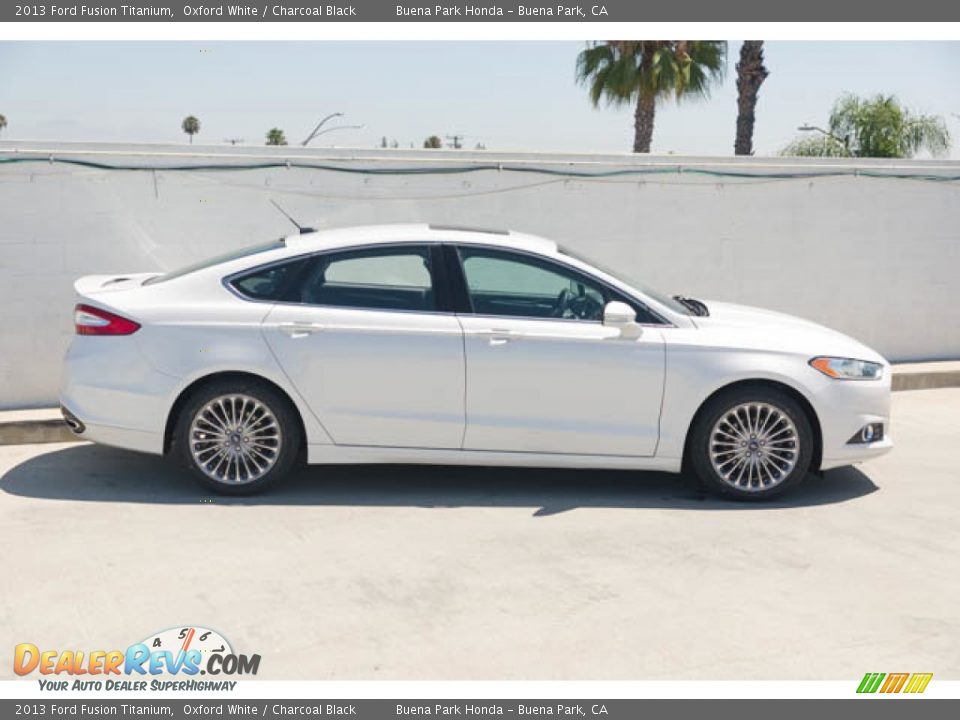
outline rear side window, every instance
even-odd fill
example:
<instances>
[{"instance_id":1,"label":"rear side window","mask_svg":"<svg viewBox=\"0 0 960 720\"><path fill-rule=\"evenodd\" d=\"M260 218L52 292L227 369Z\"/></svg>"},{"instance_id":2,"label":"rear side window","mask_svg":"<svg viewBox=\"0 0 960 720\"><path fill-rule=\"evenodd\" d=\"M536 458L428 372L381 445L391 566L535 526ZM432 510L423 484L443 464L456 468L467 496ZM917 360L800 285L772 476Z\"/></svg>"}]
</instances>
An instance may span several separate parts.
<instances>
[{"instance_id":1,"label":"rear side window","mask_svg":"<svg viewBox=\"0 0 960 720\"><path fill-rule=\"evenodd\" d=\"M278 301L284 298L285 291L298 272L304 267L308 260L298 260L261 268L249 272L230 281L230 285L240 294L250 299L259 300Z\"/></svg>"},{"instance_id":2,"label":"rear side window","mask_svg":"<svg viewBox=\"0 0 960 720\"><path fill-rule=\"evenodd\" d=\"M433 287L431 262L429 248L421 246L398 247L366 249L319 255L299 287L294 300L305 304L368 309L418 311L436 311L436 301Z\"/></svg>"},{"instance_id":3,"label":"rear side window","mask_svg":"<svg viewBox=\"0 0 960 720\"><path fill-rule=\"evenodd\" d=\"M415 253L366 257L350 257L332 260L327 266L324 277L326 285L362 285L388 287L429 289L431 282L429 270L424 257Z\"/></svg>"}]
</instances>

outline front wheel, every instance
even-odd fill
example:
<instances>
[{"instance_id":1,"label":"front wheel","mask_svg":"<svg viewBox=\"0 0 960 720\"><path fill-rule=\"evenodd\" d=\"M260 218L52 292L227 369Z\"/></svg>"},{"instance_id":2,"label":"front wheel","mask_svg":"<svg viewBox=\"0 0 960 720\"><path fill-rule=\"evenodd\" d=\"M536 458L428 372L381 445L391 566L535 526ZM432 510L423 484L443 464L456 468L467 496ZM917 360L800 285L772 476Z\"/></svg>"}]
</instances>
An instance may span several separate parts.
<instances>
[{"instance_id":1,"label":"front wheel","mask_svg":"<svg viewBox=\"0 0 960 720\"><path fill-rule=\"evenodd\" d=\"M806 414L797 402L784 392L769 388L744 388L725 393L710 401L698 416L693 429L690 448L690 462L698 477L709 489L726 496L744 500L761 500L773 498L798 485L808 473L813 455L813 432Z\"/></svg>"},{"instance_id":2,"label":"front wheel","mask_svg":"<svg viewBox=\"0 0 960 720\"><path fill-rule=\"evenodd\" d=\"M235 495L251 494L260 491L288 473L296 460L301 439L300 427L290 402L270 387L254 381L235 381L227 380L210 384L198 392L187 402L177 421L174 443L174 450L177 457L201 483L221 493Z\"/></svg>"}]
</instances>

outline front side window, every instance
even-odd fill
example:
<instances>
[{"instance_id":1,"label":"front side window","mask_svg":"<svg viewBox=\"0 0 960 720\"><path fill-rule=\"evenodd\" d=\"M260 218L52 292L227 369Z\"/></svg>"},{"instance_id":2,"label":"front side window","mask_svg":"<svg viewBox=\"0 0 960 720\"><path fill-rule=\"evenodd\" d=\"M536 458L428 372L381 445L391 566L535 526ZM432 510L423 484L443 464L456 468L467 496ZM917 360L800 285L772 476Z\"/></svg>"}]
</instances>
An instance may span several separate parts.
<instances>
[{"instance_id":1,"label":"front side window","mask_svg":"<svg viewBox=\"0 0 960 720\"><path fill-rule=\"evenodd\" d=\"M316 256L314 264L297 290L294 300L305 304L370 309L417 311L436 311L429 249L421 246L366 249L332 253Z\"/></svg>"},{"instance_id":2,"label":"front side window","mask_svg":"<svg viewBox=\"0 0 960 720\"><path fill-rule=\"evenodd\" d=\"M576 271L545 261L511 252L480 248L460 247L459 253L473 313L487 315L600 321L608 298L604 288Z\"/></svg>"}]
</instances>

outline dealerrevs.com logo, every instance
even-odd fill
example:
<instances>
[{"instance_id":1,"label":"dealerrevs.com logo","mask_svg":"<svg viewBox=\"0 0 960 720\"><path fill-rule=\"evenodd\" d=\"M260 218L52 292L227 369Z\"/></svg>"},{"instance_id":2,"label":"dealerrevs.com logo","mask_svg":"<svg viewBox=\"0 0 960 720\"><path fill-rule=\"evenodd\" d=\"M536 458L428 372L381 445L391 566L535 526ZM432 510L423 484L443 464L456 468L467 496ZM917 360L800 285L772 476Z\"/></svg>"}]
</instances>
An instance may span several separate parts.
<instances>
[{"instance_id":1,"label":"dealerrevs.com logo","mask_svg":"<svg viewBox=\"0 0 960 720\"><path fill-rule=\"evenodd\" d=\"M857 693L864 694L871 694L875 693L888 694L904 693L909 694L918 694L923 693L933 676L933 673L866 673L857 689Z\"/></svg>"},{"instance_id":2,"label":"dealerrevs.com logo","mask_svg":"<svg viewBox=\"0 0 960 720\"><path fill-rule=\"evenodd\" d=\"M14 650L13 670L18 676L28 676L35 673L46 677L38 679L42 690L219 690L232 690L237 682L223 677L250 676L258 672L261 656L236 653L229 642L216 631L197 626L165 629L129 646L124 650L72 650L42 649L31 643L19 643ZM73 679L60 678L71 675Z\"/></svg>"}]
</instances>

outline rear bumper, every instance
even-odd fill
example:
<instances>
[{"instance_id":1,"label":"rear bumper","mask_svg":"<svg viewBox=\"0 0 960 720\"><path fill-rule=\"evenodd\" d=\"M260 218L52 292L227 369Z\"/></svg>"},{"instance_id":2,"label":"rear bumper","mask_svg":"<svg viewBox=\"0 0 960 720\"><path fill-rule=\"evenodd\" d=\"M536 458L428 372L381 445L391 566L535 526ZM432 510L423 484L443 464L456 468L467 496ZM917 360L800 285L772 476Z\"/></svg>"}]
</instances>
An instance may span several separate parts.
<instances>
[{"instance_id":1,"label":"rear bumper","mask_svg":"<svg viewBox=\"0 0 960 720\"><path fill-rule=\"evenodd\" d=\"M163 454L163 434L105 425L87 424L71 413L69 420L65 409L61 408L64 412L64 418L73 433L79 439L119 448L154 454Z\"/></svg>"},{"instance_id":2,"label":"rear bumper","mask_svg":"<svg viewBox=\"0 0 960 720\"><path fill-rule=\"evenodd\" d=\"M60 402L65 421L78 438L127 449L162 454L166 420L172 400L176 395L179 386L178 379L154 370L142 356L135 342L129 337L78 337L74 338L65 358L61 383Z\"/></svg>"}]
</instances>

